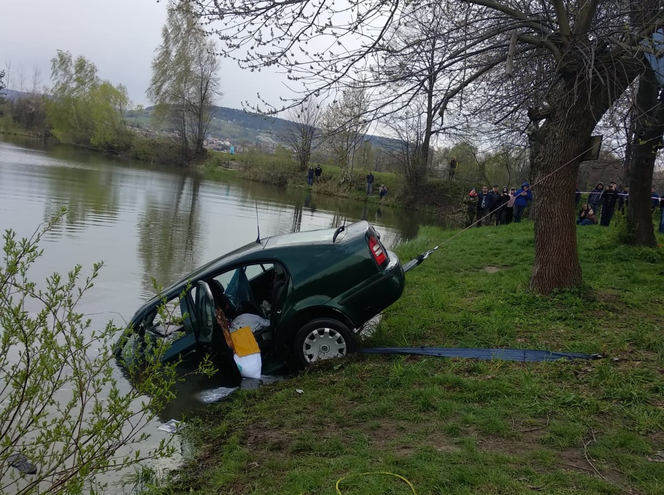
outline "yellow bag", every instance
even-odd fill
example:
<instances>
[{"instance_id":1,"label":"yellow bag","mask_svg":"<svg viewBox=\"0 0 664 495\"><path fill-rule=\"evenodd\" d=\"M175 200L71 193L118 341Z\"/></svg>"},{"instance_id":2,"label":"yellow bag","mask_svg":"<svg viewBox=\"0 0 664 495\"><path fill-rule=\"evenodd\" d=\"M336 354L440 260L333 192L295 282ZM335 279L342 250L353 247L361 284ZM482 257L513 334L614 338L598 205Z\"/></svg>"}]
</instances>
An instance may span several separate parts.
<instances>
[{"instance_id":1,"label":"yellow bag","mask_svg":"<svg viewBox=\"0 0 664 495\"><path fill-rule=\"evenodd\" d=\"M260 350L256 340L249 326L245 326L235 331L230 333L230 335L233 345L233 350L238 357L243 357L254 354L260 353Z\"/></svg>"}]
</instances>

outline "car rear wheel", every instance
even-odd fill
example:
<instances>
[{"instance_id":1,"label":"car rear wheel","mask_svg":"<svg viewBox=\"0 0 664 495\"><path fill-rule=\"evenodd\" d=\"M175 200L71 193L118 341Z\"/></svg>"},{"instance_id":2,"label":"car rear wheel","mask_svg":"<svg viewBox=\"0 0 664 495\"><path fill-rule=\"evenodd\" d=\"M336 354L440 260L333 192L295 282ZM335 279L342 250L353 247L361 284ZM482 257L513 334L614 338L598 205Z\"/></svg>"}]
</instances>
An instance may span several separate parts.
<instances>
[{"instance_id":1,"label":"car rear wheel","mask_svg":"<svg viewBox=\"0 0 664 495\"><path fill-rule=\"evenodd\" d=\"M320 318L307 323L297 332L293 345L293 355L297 363L302 367L306 367L317 361L345 356L356 351L357 345L355 336L346 325L337 320L329 318Z\"/></svg>"}]
</instances>

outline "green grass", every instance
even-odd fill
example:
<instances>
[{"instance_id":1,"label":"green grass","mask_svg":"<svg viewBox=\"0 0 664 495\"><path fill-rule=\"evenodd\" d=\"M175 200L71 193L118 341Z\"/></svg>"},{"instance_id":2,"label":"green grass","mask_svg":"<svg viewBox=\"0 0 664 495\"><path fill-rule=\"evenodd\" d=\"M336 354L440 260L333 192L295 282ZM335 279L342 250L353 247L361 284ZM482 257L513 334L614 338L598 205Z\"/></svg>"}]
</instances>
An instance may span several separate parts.
<instances>
[{"instance_id":1,"label":"green grass","mask_svg":"<svg viewBox=\"0 0 664 495\"><path fill-rule=\"evenodd\" d=\"M612 229L579 228L579 248L586 286L544 298L527 290L533 259L532 223L496 228L472 229L442 248L421 266L408 273L405 295L387 311L374 335L362 343L366 346L429 346L510 347L600 353L607 357L596 361L540 363L491 362L423 357L355 356L344 361L327 362L291 379L252 391L244 391L192 418L186 441L194 445L199 455L159 491L170 493L333 494L337 479L356 473L384 471L402 474L414 484L418 494L579 494L664 494L664 464L647 460L664 449L664 334L664 251L616 246ZM348 478L342 485L343 494L410 494L406 484L384 475ZM397 249L403 261L455 234L427 227L417 239Z\"/></svg>"}]
</instances>

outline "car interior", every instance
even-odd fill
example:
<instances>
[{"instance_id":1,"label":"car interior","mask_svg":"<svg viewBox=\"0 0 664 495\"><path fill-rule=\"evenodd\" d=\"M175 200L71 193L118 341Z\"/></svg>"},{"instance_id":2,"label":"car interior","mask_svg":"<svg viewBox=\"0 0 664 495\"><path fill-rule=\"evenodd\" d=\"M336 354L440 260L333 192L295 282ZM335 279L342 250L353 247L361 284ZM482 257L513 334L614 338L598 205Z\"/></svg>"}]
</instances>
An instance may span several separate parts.
<instances>
[{"instance_id":1,"label":"car interior","mask_svg":"<svg viewBox=\"0 0 664 495\"><path fill-rule=\"evenodd\" d=\"M260 325L252 329L262 354L270 348L270 341L290 285L290 279L283 266L277 263L260 263L238 267L206 280L204 286L200 282L192 287L188 297L182 298L176 297L166 303L167 310L159 317L157 312L147 316L143 322L143 328L148 329L153 333L172 340L171 346L164 357L165 360L181 355L184 359L201 345L209 346L212 350L228 350L222 326L224 318L226 326L240 315L248 313L269 321L269 325ZM222 314L222 321L219 320L219 310Z\"/></svg>"}]
</instances>

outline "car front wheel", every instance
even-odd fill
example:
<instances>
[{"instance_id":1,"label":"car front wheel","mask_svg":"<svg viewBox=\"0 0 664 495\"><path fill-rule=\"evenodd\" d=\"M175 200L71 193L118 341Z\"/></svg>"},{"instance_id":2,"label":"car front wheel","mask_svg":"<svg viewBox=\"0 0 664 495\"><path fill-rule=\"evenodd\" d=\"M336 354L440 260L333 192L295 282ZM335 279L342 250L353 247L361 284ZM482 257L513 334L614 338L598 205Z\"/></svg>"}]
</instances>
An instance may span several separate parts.
<instances>
[{"instance_id":1,"label":"car front wheel","mask_svg":"<svg viewBox=\"0 0 664 495\"><path fill-rule=\"evenodd\" d=\"M293 354L298 364L303 367L308 366L317 361L345 356L356 351L357 345L354 334L344 324L337 320L328 318L320 318L307 323L297 332L293 345Z\"/></svg>"}]
</instances>

